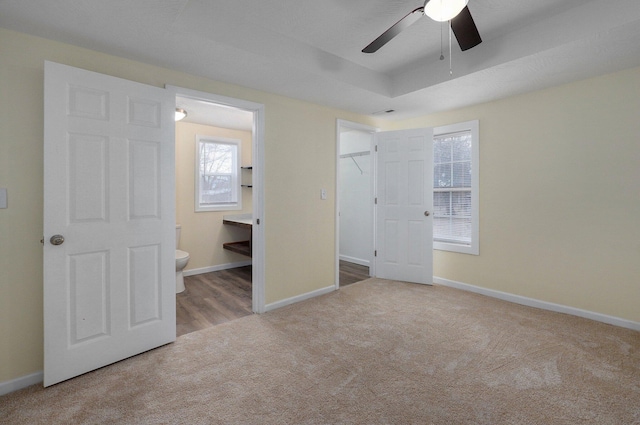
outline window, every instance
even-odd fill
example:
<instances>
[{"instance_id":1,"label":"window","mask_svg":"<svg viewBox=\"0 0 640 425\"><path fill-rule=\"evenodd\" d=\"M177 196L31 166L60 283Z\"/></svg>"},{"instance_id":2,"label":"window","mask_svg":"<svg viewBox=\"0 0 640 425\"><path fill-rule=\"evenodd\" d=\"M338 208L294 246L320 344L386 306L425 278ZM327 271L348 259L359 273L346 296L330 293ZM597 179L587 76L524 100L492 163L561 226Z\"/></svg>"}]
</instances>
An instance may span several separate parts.
<instances>
[{"instance_id":1,"label":"window","mask_svg":"<svg viewBox=\"0 0 640 425\"><path fill-rule=\"evenodd\" d=\"M240 140L196 135L195 211L204 211L237 210L242 209L241 200L240 177Z\"/></svg>"},{"instance_id":2,"label":"window","mask_svg":"<svg viewBox=\"0 0 640 425\"><path fill-rule=\"evenodd\" d=\"M478 236L479 232L478 214L479 160L478 121L472 121L438 128L434 128L434 215L434 249L479 255L479 250Z\"/></svg>"}]
</instances>

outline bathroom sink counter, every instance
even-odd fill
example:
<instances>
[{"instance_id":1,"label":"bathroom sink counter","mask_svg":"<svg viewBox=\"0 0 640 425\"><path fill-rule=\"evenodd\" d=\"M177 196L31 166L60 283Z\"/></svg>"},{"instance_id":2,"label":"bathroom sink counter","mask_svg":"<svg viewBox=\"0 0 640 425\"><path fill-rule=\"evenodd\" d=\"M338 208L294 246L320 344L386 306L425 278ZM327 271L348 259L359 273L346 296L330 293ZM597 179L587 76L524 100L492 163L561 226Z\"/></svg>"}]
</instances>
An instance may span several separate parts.
<instances>
[{"instance_id":1,"label":"bathroom sink counter","mask_svg":"<svg viewBox=\"0 0 640 425\"><path fill-rule=\"evenodd\" d=\"M234 215L223 215L223 224L233 225L246 228L251 228L253 224L252 214L238 214Z\"/></svg>"},{"instance_id":2,"label":"bathroom sink counter","mask_svg":"<svg viewBox=\"0 0 640 425\"><path fill-rule=\"evenodd\" d=\"M231 225L247 229L250 231L250 236L249 240L223 243L223 248L250 257L252 256L252 231L253 220L251 214L236 214L234 215L227 215L223 216L223 224L227 225Z\"/></svg>"}]
</instances>

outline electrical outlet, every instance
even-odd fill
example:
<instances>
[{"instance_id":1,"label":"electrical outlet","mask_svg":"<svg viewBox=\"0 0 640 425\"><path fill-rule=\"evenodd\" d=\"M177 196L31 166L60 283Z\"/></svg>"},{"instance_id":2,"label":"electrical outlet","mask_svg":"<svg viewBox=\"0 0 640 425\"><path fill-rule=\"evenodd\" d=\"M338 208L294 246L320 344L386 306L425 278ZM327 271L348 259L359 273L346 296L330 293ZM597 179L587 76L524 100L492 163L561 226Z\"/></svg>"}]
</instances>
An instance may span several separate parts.
<instances>
[{"instance_id":1,"label":"electrical outlet","mask_svg":"<svg viewBox=\"0 0 640 425\"><path fill-rule=\"evenodd\" d=\"M327 198L327 194L326 189L321 189L321 200L326 200Z\"/></svg>"}]
</instances>

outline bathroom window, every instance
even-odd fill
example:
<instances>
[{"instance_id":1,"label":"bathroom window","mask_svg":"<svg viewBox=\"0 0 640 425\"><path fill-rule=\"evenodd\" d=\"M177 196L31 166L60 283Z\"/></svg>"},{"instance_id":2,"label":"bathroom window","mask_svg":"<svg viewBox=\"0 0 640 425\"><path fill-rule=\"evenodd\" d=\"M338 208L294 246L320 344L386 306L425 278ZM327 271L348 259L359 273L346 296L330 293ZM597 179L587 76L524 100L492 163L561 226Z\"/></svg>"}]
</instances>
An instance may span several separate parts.
<instances>
[{"instance_id":1,"label":"bathroom window","mask_svg":"<svg viewBox=\"0 0 640 425\"><path fill-rule=\"evenodd\" d=\"M240 140L197 135L196 140L195 193L195 212L206 211L237 210L242 209L241 200L240 177Z\"/></svg>"},{"instance_id":2,"label":"bathroom window","mask_svg":"<svg viewBox=\"0 0 640 425\"><path fill-rule=\"evenodd\" d=\"M434 212L433 216L434 228L434 249L479 255L478 207L479 177L478 121L472 121L448 126L435 128L433 145L434 155Z\"/></svg>"}]
</instances>

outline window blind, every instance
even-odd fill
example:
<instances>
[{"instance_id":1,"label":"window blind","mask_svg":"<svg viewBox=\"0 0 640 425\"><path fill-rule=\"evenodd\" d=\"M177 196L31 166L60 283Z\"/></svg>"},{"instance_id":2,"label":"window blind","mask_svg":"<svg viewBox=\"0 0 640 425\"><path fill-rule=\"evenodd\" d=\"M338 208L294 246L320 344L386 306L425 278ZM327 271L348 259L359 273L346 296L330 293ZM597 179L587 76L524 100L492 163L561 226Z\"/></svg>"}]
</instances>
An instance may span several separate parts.
<instances>
[{"instance_id":1,"label":"window blind","mask_svg":"<svg viewBox=\"0 0 640 425\"><path fill-rule=\"evenodd\" d=\"M471 131L458 132L434 136L434 240L436 241L460 244L470 246L472 234L472 140Z\"/></svg>"}]
</instances>

